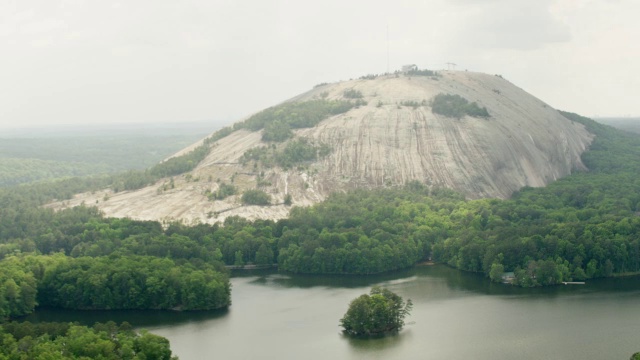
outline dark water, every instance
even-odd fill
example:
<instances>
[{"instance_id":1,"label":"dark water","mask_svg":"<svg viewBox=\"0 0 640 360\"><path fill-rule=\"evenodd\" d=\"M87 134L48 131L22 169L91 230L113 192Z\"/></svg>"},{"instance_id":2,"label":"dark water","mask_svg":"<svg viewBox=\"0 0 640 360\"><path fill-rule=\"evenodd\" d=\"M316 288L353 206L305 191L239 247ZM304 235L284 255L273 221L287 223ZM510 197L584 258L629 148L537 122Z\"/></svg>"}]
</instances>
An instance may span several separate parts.
<instances>
[{"instance_id":1,"label":"dark water","mask_svg":"<svg viewBox=\"0 0 640 360\"><path fill-rule=\"evenodd\" d=\"M170 339L174 351L182 360L219 358L230 359L499 359L628 359L633 352L640 351L640 277L591 281L584 285L572 285L533 289L522 289L491 283L481 276L464 273L442 266L430 266L371 278L314 276L291 276L269 271L239 274L233 277L232 304L230 310L197 313L139 312L89 312L40 310L29 319L38 321L78 321L90 324L97 321L128 321L137 327L143 327ZM375 340L354 340L341 335L338 323L352 300L376 284L385 286L404 297L412 299L414 308L405 328L399 335Z\"/></svg>"}]
</instances>

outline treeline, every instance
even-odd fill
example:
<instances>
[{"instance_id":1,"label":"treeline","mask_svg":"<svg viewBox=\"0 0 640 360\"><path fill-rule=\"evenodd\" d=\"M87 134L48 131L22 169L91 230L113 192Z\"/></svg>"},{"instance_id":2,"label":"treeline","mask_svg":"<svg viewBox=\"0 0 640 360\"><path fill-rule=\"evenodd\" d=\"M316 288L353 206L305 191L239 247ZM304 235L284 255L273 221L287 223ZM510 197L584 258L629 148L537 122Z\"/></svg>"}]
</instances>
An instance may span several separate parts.
<instances>
[{"instance_id":1,"label":"treeline","mask_svg":"<svg viewBox=\"0 0 640 360\"><path fill-rule=\"evenodd\" d=\"M146 134L138 133L140 129L130 129L119 134L111 130L106 130L98 136L95 131L86 136L50 134L41 132L27 135L23 134L15 138L0 138L0 186L8 186L31 182L80 176L95 175L145 169L200 138L205 134L204 129L172 129L170 134L157 128Z\"/></svg>"},{"instance_id":2,"label":"treeline","mask_svg":"<svg viewBox=\"0 0 640 360\"><path fill-rule=\"evenodd\" d=\"M284 141L293 136L292 129L305 128L313 127L323 120L331 116L346 112L357 105L349 101L332 101L324 99L301 102L290 102L266 109L241 122L234 124L233 130L244 129L254 131L263 130L262 138L264 141L277 142Z\"/></svg>"},{"instance_id":3,"label":"treeline","mask_svg":"<svg viewBox=\"0 0 640 360\"><path fill-rule=\"evenodd\" d=\"M495 276L501 269L514 272L516 284L524 286L548 285L568 281L640 272L640 179L637 175L640 170L640 137L598 124L592 120L569 113L563 113L567 118L585 125L596 137L589 151L583 155L583 160L590 169L589 173L577 173L542 188L524 188L507 201L480 200L467 203L451 216L458 229L453 237L433 247L434 258L464 270L481 271L489 275L493 267Z\"/></svg>"},{"instance_id":4,"label":"treeline","mask_svg":"<svg viewBox=\"0 0 640 360\"><path fill-rule=\"evenodd\" d=\"M38 303L42 306L58 307L73 309L163 309L186 310L208 310L230 306L230 286L227 275L215 270L214 267L203 262L177 262L168 258L161 258L149 256L105 257L86 257L74 258L58 255L43 259L45 273L38 285Z\"/></svg>"},{"instance_id":5,"label":"treeline","mask_svg":"<svg viewBox=\"0 0 640 360\"><path fill-rule=\"evenodd\" d=\"M253 160L257 167L257 163L268 168L276 165L286 169L308 162L315 161L323 158L330 154L331 148L327 145L323 143L317 144L305 138L298 138L287 143L283 147L267 146L257 147L247 150L240 159L241 164L246 164Z\"/></svg>"},{"instance_id":6,"label":"treeline","mask_svg":"<svg viewBox=\"0 0 640 360\"><path fill-rule=\"evenodd\" d=\"M244 121L219 130L203 141L202 145L185 154L173 157L157 164L145 170L133 169L117 174L99 177L101 185L80 187L77 192L92 191L108 187L117 192L122 191L135 190L152 184L162 178L180 175L191 171L209 154L211 147L215 141L222 139L238 129L247 129L253 131L263 130L262 140L272 142L282 142L292 137L293 133L292 129L312 127L330 116L343 113L354 107L365 104L360 100L355 102L345 101L331 101L322 99L303 102L286 103L264 110ZM47 180L72 176L79 176L90 174L106 173L112 171L111 167L86 164L79 166L63 164L59 166L55 163L50 164L42 161L23 159L17 167L14 159L0 159L0 186L18 184L43 179ZM284 164L290 164L298 160L288 160L284 153L277 161ZM104 156L104 154L97 154L94 156ZM8 144L0 143L6 147ZM3 167L7 169L3 173Z\"/></svg>"},{"instance_id":7,"label":"treeline","mask_svg":"<svg viewBox=\"0 0 640 360\"><path fill-rule=\"evenodd\" d=\"M359 99L363 98L363 95L361 91L354 89L348 89L343 92L343 96L346 98L351 99Z\"/></svg>"},{"instance_id":8,"label":"treeline","mask_svg":"<svg viewBox=\"0 0 640 360\"><path fill-rule=\"evenodd\" d=\"M102 359L107 360L114 359L146 360L151 359L163 360L178 359L173 357L169 342L166 338L143 331L139 333L133 331L131 326L127 322L118 325L113 322L97 323L91 327L83 326L73 323L51 323L9 322L0 326L0 359Z\"/></svg>"},{"instance_id":9,"label":"treeline","mask_svg":"<svg viewBox=\"0 0 640 360\"><path fill-rule=\"evenodd\" d=\"M103 174L111 171L106 165L100 164L92 164L84 162L65 162L48 160L34 159L4 158L0 157L0 186L8 186L45 180L60 179L70 177L85 176L95 174Z\"/></svg>"},{"instance_id":10,"label":"treeline","mask_svg":"<svg viewBox=\"0 0 640 360\"><path fill-rule=\"evenodd\" d=\"M142 171L138 170L134 170L121 174L113 176L110 186L115 192L126 190L135 190L146 186L152 184L162 178L179 175L193 170L210 152L210 145L203 144L199 146L187 153L182 155L173 157L155 165L147 170Z\"/></svg>"},{"instance_id":11,"label":"treeline","mask_svg":"<svg viewBox=\"0 0 640 360\"><path fill-rule=\"evenodd\" d=\"M475 102L470 102L466 99L458 95L440 93L431 100L432 112L438 114L459 119L466 115L474 117L490 117L486 107L481 107Z\"/></svg>"},{"instance_id":12,"label":"treeline","mask_svg":"<svg viewBox=\"0 0 640 360\"><path fill-rule=\"evenodd\" d=\"M224 224L187 226L176 222L164 229L156 222L104 218L95 209L82 207L57 212L37 207L37 202L50 195L54 190L34 187L0 193L0 235L0 256L7 257L21 253L48 254L62 252L69 258L151 256L167 258L182 266L186 262L213 264L219 260L228 265L277 263L282 270L300 273L372 274L402 268L430 258L467 271L482 272L498 281L504 271L513 271L518 285L529 286L553 284L565 281L640 272L640 162L640 137L610 128L573 114L564 113L572 121L585 124L597 137L583 158L590 171L571 175L544 188L524 188L509 200L489 199L468 201L453 191L427 188L416 182L402 188L363 190L331 195L325 202L308 208L294 208L289 218L278 221L250 221L234 217L227 218Z\"/></svg>"},{"instance_id":13,"label":"treeline","mask_svg":"<svg viewBox=\"0 0 640 360\"><path fill-rule=\"evenodd\" d=\"M347 274L368 274L384 272L408 267L423 259L427 259L432 244L446 239L447 230L423 225L418 219L428 214L436 215L438 209L449 208L462 199L459 195L447 190L429 191L419 183L413 183L402 189L374 190L359 190L344 194L334 194L324 202L311 208L301 209L293 209L289 219L281 221L283 227L282 234L278 242L278 264L281 269L293 272Z\"/></svg>"},{"instance_id":14,"label":"treeline","mask_svg":"<svg viewBox=\"0 0 640 360\"><path fill-rule=\"evenodd\" d=\"M420 69L416 68L406 72L406 75L411 76L438 76L438 74L434 71L426 69Z\"/></svg>"},{"instance_id":15,"label":"treeline","mask_svg":"<svg viewBox=\"0 0 640 360\"><path fill-rule=\"evenodd\" d=\"M265 206L271 204L271 196L265 192L259 189L249 189L244 192L241 198L242 203L248 205L252 205Z\"/></svg>"},{"instance_id":16,"label":"treeline","mask_svg":"<svg viewBox=\"0 0 640 360\"><path fill-rule=\"evenodd\" d=\"M162 309L185 310L207 310L227 307L230 303L230 284L225 271L219 266L212 265L202 261L184 261L148 256L71 257L59 253L50 255L34 255L10 256L0 261L3 273L0 277L0 318L11 318L30 314L37 305L73 309L97 310L116 309Z\"/></svg>"},{"instance_id":17,"label":"treeline","mask_svg":"<svg viewBox=\"0 0 640 360\"><path fill-rule=\"evenodd\" d=\"M412 234L413 228L424 238L432 232L414 227L414 217L421 213L415 209L428 209L423 203L434 203L436 207L461 200L461 196L449 191L429 192L417 183L408 188L372 191L361 190L346 194L334 194L325 203L309 208L294 209L289 219L278 221L250 221L233 217L226 219L224 224L188 226L177 223L171 225L164 231L158 222L105 218L94 208L78 207L56 212L47 209L33 208L0 219L0 257L23 252L45 254L61 252L70 257L139 256L152 256L210 263L220 260L229 265L241 263L271 264L279 261L283 269L296 272L335 273L376 273L410 266L425 255L434 239L420 239ZM414 215L400 221L394 215L399 211L407 211Z\"/></svg>"}]
</instances>

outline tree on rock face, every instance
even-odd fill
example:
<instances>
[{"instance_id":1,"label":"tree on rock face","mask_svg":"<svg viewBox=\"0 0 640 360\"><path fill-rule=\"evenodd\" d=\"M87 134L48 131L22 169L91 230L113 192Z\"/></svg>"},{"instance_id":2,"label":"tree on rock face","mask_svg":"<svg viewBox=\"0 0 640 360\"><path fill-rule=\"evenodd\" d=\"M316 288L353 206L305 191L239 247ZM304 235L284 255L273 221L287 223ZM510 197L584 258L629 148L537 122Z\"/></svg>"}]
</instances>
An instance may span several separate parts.
<instances>
[{"instance_id":1,"label":"tree on rock face","mask_svg":"<svg viewBox=\"0 0 640 360\"><path fill-rule=\"evenodd\" d=\"M344 332L349 335L366 336L372 336L399 331L404 325L404 318L410 313L412 306L411 300L404 301L403 298L387 289L376 286L374 286L368 295L364 294L355 299L350 303L348 311L340 321L340 325L344 328Z\"/></svg>"}]
</instances>

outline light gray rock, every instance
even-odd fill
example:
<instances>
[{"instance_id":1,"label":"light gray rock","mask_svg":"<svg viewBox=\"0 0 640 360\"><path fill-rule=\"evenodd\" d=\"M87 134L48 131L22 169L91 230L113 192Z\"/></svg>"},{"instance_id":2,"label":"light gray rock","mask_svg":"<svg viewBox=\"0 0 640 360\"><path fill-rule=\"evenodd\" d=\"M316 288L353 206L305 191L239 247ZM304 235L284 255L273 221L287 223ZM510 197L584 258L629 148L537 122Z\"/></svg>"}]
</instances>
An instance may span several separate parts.
<instances>
[{"instance_id":1,"label":"light gray rock","mask_svg":"<svg viewBox=\"0 0 640 360\"><path fill-rule=\"evenodd\" d=\"M579 157L587 149L593 137L581 124L570 121L545 103L498 76L469 72L442 71L439 77L383 75L373 80L353 80L321 86L288 101L312 100L324 95L329 99L343 99L344 90L353 89L361 91L368 104L325 120L315 127L297 130L296 135L331 145L332 153L320 161L295 170L267 169L263 178L271 184L262 188L272 195L275 203L281 203L287 193L292 195L294 205L305 206L321 201L332 192L351 189L398 186L414 179L430 186L448 187L464 193L468 198L507 198L515 191L525 186L541 187L574 171L586 170ZM109 195L109 199L104 202L104 193L82 194L64 204L51 204L56 208L76 205L82 202L99 206L109 216L168 221L181 220L188 223L221 221L234 214L252 219L261 218L278 219L288 216L290 207L278 205L268 207L240 206L239 196L211 202L204 194L207 189L215 191L218 185L215 180L233 182L240 190L256 187L256 177L251 166L236 164L246 150L263 145L260 132L240 130L218 141L208 156L190 175L199 181L189 181L184 175L174 179L175 189L157 191L167 179L140 190ZM458 119L433 114L429 106L410 107L398 105L405 101L428 102L439 93L457 94L488 109L490 118L465 117Z\"/></svg>"}]
</instances>

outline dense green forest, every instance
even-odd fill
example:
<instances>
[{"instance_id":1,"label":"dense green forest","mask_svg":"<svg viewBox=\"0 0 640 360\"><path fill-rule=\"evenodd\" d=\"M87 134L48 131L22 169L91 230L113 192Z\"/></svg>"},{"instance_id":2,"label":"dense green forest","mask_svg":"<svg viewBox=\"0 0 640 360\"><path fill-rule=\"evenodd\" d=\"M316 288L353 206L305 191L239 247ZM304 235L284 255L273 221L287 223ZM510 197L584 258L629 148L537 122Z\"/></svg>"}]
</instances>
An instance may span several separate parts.
<instances>
[{"instance_id":1,"label":"dense green forest","mask_svg":"<svg viewBox=\"0 0 640 360\"><path fill-rule=\"evenodd\" d=\"M364 294L351 301L347 312L340 321L340 327L342 325L344 334L365 337L379 336L391 333L396 333L404 327L404 318L409 315L412 308L412 302L410 299L406 301L400 296L390 290L375 285L371 290L369 294Z\"/></svg>"},{"instance_id":2,"label":"dense green forest","mask_svg":"<svg viewBox=\"0 0 640 360\"><path fill-rule=\"evenodd\" d=\"M415 182L400 188L361 190L332 195L324 202L308 208L293 208L289 218L278 221L250 221L235 217L227 218L223 224L189 226L175 222L164 229L158 222L105 218L95 208L81 207L56 212L39 206L53 198L64 199L81 189L102 184L99 180L86 178L0 189L0 310L4 318L28 314L37 304L88 309L109 308L165 308L196 309L223 307L229 304L228 276L222 265L277 264L281 270L298 273L371 274L409 267L422 260L432 259L466 271L482 272L497 282L504 271L514 271L516 285L533 286L640 272L640 137L611 128L574 114L564 113L572 121L585 124L597 137L582 158L590 170L573 174L544 188L524 188L508 200L485 199L469 201L449 189L430 189Z\"/></svg>"},{"instance_id":3,"label":"dense green forest","mask_svg":"<svg viewBox=\"0 0 640 360\"><path fill-rule=\"evenodd\" d=\"M118 325L112 322L103 323L97 323L91 327L83 326L72 323L41 323L33 324L29 322L7 322L0 327L0 359L102 359L107 360L112 359L147 360L152 359L163 360L178 359L173 357L169 342L166 338L143 331L139 333L132 331L131 325L124 323Z\"/></svg>"}]
</instances>

